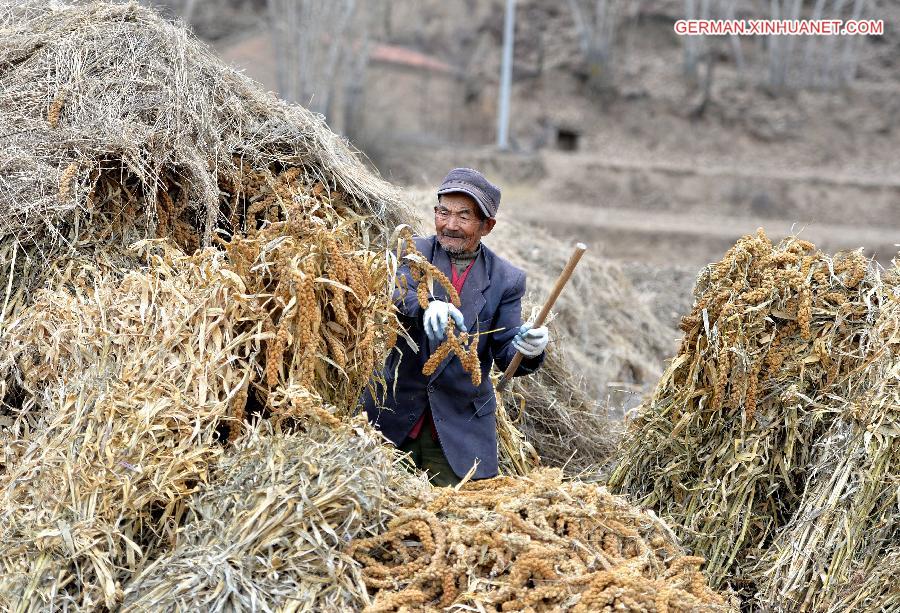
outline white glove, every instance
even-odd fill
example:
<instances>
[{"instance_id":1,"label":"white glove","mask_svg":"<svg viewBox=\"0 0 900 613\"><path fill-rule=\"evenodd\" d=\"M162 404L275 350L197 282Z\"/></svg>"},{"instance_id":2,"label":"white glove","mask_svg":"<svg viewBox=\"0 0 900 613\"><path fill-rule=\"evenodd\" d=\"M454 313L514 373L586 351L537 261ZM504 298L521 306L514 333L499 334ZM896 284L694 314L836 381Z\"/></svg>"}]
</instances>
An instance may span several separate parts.
<instances>
[{"instance_id":1,"label":"white glove","mask_svg":"<svg viewBox=\"0 0 900 613\"><path fill-rule=\"evenodd\" d=\"M548 329L545 325L537 328L532 328L533 322L527 322L521 326L519 331L513 339L512 343L518 352L527 357L535 357L541 354L546 347L549 341L549 334Z\"/></svg>"},{"instance_id":2,"label":"white glove","mask_svg":"<svg viewBox=\"0 0 900 613\"><path fill-rule=\"evenodd\" d=\"M452 304L444 301L435 300L430 303L423 316L424 329L427 337L433 342L437 342L442 341L445 337L448 317L452 317L456 326L457 330L465 331L464 318L462 313Z\"/></svg>"}]
</instances>

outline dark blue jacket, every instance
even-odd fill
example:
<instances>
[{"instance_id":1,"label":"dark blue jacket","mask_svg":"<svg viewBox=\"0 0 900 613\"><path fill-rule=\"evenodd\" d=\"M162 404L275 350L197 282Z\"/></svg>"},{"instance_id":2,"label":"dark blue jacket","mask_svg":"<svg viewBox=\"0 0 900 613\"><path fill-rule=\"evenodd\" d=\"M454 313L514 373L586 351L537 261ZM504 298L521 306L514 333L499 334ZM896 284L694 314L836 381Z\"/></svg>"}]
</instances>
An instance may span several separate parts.
<instances>
[{"instance_id":1,"label":"dark blue jacket","mask_svg":"<svg viewBox=\"0 0 900 613\"><path fill-rule=\"evenodd\" d=\"M423 311L417 302L416 283L411 279L408 267L402 265L398 272L406 277L409 289L404 298L396 293L401 322L420 349L416 354L401 337L382 370L388 389L377 388L378 402L367 392L362 399L369 418L395 445L401 445L426 408L430 407L442 448L454 472L462 478L477 459L479 465L473 477L478 479L496 476L498 471L496 418L496 400L489 374L493 362L504 372L516 352L511 342L521 324L521 299L525 290L526 274L482 245L481 251L470 270L461 294L461 311L470 332L504 329L479 337L478 352L482 374L481 386L475 388L468 373L464 371L458 357L452 354L442 362L431 377L421 374L427 357L438 347L428 340L423 328ZM415 239L418 250L450 279L451 260L434 236ZM544 360L542 354L534 358L524 358L515 376L533 373ZM447 300L446 293L439 284L434 283L435 299ZM421 435L429 436L426 428Z\"/></svg>"}]
</instances>

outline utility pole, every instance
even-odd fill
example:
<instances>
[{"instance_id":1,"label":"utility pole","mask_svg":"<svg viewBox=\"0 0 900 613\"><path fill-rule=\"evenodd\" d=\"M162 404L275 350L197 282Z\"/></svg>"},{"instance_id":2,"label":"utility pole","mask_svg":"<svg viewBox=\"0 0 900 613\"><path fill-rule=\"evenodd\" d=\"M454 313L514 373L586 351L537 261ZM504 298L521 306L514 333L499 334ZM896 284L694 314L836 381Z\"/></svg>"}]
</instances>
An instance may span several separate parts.
<instances>
[{"instance_id":1,"label":"utility pole","mask_svg":"<svg viewBox=\"0 0 900 613\"><path fill-rule=\"evenodd\" d=\"M500 96L498 117L497 144L498 148L505 150L509 147L508 140L510 101L510 95L512 76L513 50L515 25L515 0L507 0L506 5L504 25L503 48L501 71Z\"/></svg>"},{"instance_id":2,"label":"utility pole","mask_svg":"<svg viewBox=\"0 0 900 613\"><path fill-rule=\"evenodd\" d=\"M196 2L196 0L186 0L184 8L182 12L182 19L186 25L190 25L192 18Z\"/></svg>"}]
</instances>

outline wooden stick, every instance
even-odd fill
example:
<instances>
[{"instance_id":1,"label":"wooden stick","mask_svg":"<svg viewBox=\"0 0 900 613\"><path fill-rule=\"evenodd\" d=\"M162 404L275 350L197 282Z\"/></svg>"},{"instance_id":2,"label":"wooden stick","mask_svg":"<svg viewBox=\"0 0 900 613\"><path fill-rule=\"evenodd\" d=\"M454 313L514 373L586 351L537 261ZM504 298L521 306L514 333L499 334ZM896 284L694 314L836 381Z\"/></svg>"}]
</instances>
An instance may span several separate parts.
<instances>
[{"instance_id":1,"label":"wooden stick","mask_svg":"<svg viewBox=\"0 0 900 613\"><path fill-rule=\"evenodd\" d=\"M534 327L539 327L543 325L545 320L558 297L571 276L576 266L587 248L586 244L578 242L566 266L557 280L553 289L545 302L543 307L534 323ZM498 392L502 392L518 368L523 358L523 354L517 352L513 359L499 381L497 388Z\"/></svg>"}]
</instances>

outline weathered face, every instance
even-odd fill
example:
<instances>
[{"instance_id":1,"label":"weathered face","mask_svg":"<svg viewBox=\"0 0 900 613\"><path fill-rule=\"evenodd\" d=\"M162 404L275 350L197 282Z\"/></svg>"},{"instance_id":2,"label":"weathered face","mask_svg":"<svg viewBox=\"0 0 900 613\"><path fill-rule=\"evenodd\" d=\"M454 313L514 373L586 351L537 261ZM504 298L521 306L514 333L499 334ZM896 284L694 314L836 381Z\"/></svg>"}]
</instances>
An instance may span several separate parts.
<instances>
[{"instance_id":1,"label":"weathered face","mask_svg":"<svg viewBox=\"0 0 900 613\"><path fill-rule=\"evenodd\" d=\"M435 208L435 224L438 241L445 250L452 255L456 255L474 251L478 246L483 236L488 235L493 228L496 220L491 218L484 218L475 200L468 195L459 191L440 195L438 204Z\"/></svg>"}]
</instances>

